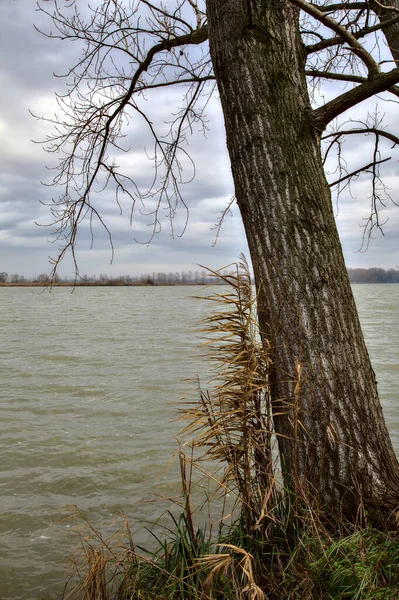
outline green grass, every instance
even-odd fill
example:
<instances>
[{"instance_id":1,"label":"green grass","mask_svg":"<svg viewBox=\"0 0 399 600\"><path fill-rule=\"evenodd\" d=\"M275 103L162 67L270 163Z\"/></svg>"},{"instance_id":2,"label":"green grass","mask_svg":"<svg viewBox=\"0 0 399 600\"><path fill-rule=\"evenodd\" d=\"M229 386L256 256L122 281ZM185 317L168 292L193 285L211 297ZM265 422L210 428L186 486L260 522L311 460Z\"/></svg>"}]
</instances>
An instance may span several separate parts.
<instances>
[{"instance_id":1,"label":"green grass","mask_svg":"<svg viewBox=\"0 0 399 600\"><path fill-rule=\"evenodd\" d=\"M193 528L192 516L183 510L178 517L169 513L170 521L161 535L156 536L156 548L152 551L134 547L129 531L125 529L123 542L120 531L110 540L104 540L93 530L90 538L86 533L81 537L84 559L79 565L79 574L66 597L84 600L210 600L263 600L330 600L351 599L375 600L379 599L392 600L399 598L399 542L395 535L366 528L354 530L346 536L334 536L325 532L322 525L318 525L318 533L304 521L298 521L294 530L287 528L287 522L277 522L266 537L264 531L249 535L242 526L240 520L227 526L212 540L207 529Z\"/></svg>"},{"instance_id":2,"label":"green grass","mask_svg":"<svg viewBox=\"0 0 399 600\"><path fill-rule=\"evenodd\" d=\"M316 551L309 562L309 569L313 577L327 593L327 597L358 600L389 599L399 599L399 539L371 529L361 529L344 538L333 540L326 547L322 555L318 559Z\"/></svg>"}]
</instances>

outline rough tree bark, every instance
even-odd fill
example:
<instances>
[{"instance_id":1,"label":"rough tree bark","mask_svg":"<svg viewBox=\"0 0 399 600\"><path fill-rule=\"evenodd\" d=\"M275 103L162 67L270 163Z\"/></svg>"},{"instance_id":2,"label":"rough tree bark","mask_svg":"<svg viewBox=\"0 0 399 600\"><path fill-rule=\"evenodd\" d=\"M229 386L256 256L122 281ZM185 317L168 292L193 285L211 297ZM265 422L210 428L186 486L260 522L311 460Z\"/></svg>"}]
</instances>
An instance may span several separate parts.
<instances>
[{"instance_id":1,"label":"rough tree bark","mask_svg":"<svg viewBox=\"0 0 399 600\"><path fill-rule=\"evenodd\" d=\"M381 23L389 21L399 15L399 0L384 0L376 2L371 0L370 5ZM384 34L391 53L397 65L399 64L399 21L388 26L384 30Z\"/></svg>"},{"instance_id":2,"label":"rough tree bark","mask_svg":"<svg viewBox=\"0 0 399 600\"><path fill-rule=\"evenodd\" d=\"M304 55L299 33L298 10L285 0L207 0L210 49L224 113L227 141L238 204L242 215L259 292L261 333L273 343L272 391L275 425L288 484L302 490L322 507L340 511L348 519L354 520L362 504L375 524L386 518L392 521L399 502L399 468L383 418L374 375L363 338L346 270L333 214L329 188L323 170L320 151L320 134L323 127L311 109L304 73Z\"/></svg>"}]
</instances>

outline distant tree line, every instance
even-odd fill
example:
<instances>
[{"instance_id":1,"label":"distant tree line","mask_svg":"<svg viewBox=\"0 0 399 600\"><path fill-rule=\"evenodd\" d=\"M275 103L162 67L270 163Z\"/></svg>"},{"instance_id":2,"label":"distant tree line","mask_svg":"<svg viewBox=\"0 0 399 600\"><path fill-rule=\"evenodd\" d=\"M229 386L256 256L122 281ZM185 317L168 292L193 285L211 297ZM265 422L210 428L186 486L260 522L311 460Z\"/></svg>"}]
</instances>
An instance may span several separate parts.
<instances>
[{"instance_id":1,"label":"distant tree line","mask_svg":"<svg viewBox=\"0 0 399 600\"><path fill-rule=\"evenodd\" d=\"M353 268L348 270L348 272L351 283L399 283L399 269L390 269L386 270L381 268L371 268L367 269L361 268Z\"/></svg>"},{"instance_id":2,"label":"distant tree line","mask_svg":"<svg viewBox=\"0 0 399 600\"><path fill-rule=\"evenodd\" d=\"M214 283L220 283L220 280L216 280L209 272L202 270L203 271L161 272L155 272L136 275L129 275L113 276L103 273L96 275L84 275L77 280L77 285L103 285L112 286L135 285L161 286L174 285L208 285ZM381 268L349 268L348 272L351 283L399 283L399 268L386 270ZM21 285L40 284L45 284L49 283L48 274L42 273L30 279L15 273L0 272L0 284L17 284ZM70 285L75 282L75 277L61 277L56 275L54 279L54 284L61 284Z\"/></svg>"},{"instance_id":3,"label":"distant tree line","mask_svg":"<svg viewBox=\"0 0 399 600\"><path fill-rule=\"evenodd\" d=\"M96 275L84 275L79 277L76 281L77 285L106 285L110 286L137 285L159 286L166 285L204 285L215 283L215 278L207 271L203 270L197 271L168 272L170 273L158 272L146 273L138 275L129 275L113 276L103 273ZM43 273L30 278L25 277L15 273L0 272L0 284L18 284L22 285L37 284L45 284L49 283L49 278L48 274ZM59 284L72 284L76 282L74 276L61 277L56 274L52 283Z\"/></svg>"}]
</instances>

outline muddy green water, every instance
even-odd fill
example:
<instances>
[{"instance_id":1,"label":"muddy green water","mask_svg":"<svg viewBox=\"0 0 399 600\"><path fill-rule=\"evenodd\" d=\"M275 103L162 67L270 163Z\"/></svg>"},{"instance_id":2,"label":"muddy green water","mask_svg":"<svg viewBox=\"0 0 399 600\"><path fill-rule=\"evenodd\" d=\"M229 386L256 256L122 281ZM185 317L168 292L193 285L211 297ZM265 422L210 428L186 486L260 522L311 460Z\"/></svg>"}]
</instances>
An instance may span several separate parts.
<instances>
[{"instance_id":1,"label":"muddy green water","mask_svg":"<svg viewBox=\"0 0 399 600\"><path fill-rule=\"evenodd\" d=\"M156 495L170 496L178 492L177 466L165 469L176 447L174 437L179 429L174 402L193 393L194 385L185 380L198 374L205 380L210 374L198 352L199 335L194 330L195 322L204 315L209 304L189 298L199 290L186 287L162 288L82 288L71 294L70 289L56 288L50 295L27 288L0 288L0 394L1 402L0 439L0 535L0 600L57 599L61 597L65 575L64 567L66 555L76 542L68 521L62 520L60 511L67 505L78 505L98 528L107 530L119 506L127 513L142 543L148 536L142 524L157 517L166 506L165 502L147 502ZM399 454L399 285L354 285L357 304L379 385L386 418L396 449Z\"/></svg>"}]
</instances>

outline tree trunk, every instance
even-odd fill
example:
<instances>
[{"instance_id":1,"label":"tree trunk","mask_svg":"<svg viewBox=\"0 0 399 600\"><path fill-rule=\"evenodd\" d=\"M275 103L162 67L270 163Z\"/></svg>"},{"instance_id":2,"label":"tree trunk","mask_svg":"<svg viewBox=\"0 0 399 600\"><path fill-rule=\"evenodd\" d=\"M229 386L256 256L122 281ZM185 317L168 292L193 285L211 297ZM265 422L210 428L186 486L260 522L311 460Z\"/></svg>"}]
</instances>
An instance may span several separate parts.
<instances>
[{"instance_id":1,"label":"tree trunk","mask_svg":"<svg viewBox=\"0 0 399 600\"><path fill-rule=\"evenodd\" d=\"M375 524L391 516L399 503L399 468L385 424L378 396L375 377L363 338L335 224L329 188L323 170L320 151L320 138L309 101L304 72L304 59L298 25L298 11L286 0L207 0L210 48L225 119L227 141L237 200L243 219L259 294L259 315L262 334L272 343L273 353L272 395L275 427L287 485L305 493L324 510L339 512L353 521L363 505Z\"/></svg>"},{"instance_id":2,"label":"tree trunk","mask_svg":"<svg viewBox=\"0 0 399 600\"><path fill-rule=\"evenodd\" d=\"M399 12L399 0L379 0L377 3L371 0L370 6L377 16L380 22L383 23L397 17ZM393 58L397 67L399 64L399 22L397 22L388 26L384 30L384 34ZM388 9L384 9L382 5L386 6Z\"/></svg>"}]
</instances>

